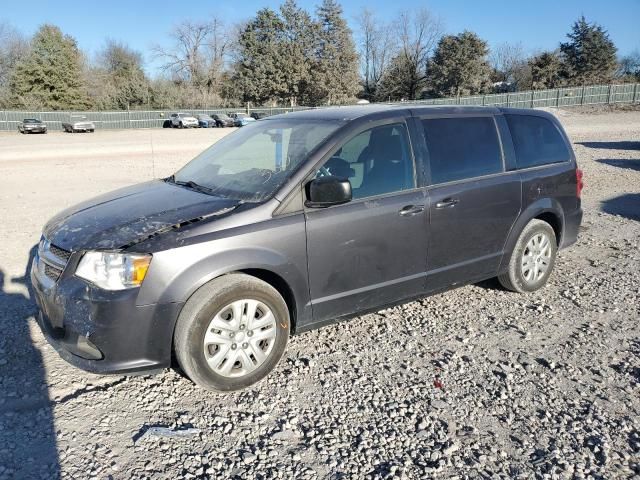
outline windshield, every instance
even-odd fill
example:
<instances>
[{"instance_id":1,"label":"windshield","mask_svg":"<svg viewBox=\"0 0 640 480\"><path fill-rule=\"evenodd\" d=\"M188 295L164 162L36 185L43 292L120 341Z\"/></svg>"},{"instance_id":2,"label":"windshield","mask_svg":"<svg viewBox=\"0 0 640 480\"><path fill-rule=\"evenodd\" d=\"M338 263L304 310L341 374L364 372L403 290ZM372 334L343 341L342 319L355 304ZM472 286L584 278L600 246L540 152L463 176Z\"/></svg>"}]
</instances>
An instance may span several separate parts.
<instances>
[{"instance_id":1,"label":"windshield","mask_svg":"<svg viewBox=\"0 0 640 480\"><path fill-rule=\"evenodd\" d=\"M27 124L42 123L38 120L36 119L24 119L23 123Z\"/></svg>"},{"instance_id":2,"label":"windshield","mask_svg":"<svg viewBox=\"0 0 640 480\"><path fill-rule=\"evenodd\" d=\"M217 117L216 118L223 120L226 120L231 118L228 115L224 114L219 114L215 116Z\"/></svg>"},{"instance_id":3,"label":"windshield","mask_svg":"<svg viewBox=\"0 0 640 480\"><path fill-rule=\"evenodd\" d=\"M256 122L225 137L195 158L168 180L205 190L209 193L230 198L251 202L258 202L269 198L296 170L316 147L332 133L342 126L342 122L314 121L305 121L283 118Z\"/></svg>"},{"instance_id":4,"label":"windshield","mask_svg":"<svg viewBox=\"0 0 640 480\"><path fill-rule=\"evenodd\" d=\"M212 120L212 118L208 115L201 115L203 114L199 115L196 117L200 120Z\"/></svg>"}]
</instances>

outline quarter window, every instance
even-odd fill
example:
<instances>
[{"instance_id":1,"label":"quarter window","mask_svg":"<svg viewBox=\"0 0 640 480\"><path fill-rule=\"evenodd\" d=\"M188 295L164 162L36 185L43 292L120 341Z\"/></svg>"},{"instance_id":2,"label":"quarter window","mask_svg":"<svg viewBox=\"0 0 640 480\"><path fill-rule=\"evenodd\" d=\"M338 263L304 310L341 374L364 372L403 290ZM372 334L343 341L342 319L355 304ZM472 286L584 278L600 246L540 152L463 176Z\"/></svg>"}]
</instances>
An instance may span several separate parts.
<instances>
[{"instance_id":1,"label":"quarter window","mask_svg":"<svg viewBox=\"0 0 640 480\"><path fill-rule=\"evenodd\" d=\"M429 154L429 160L431 176L431 182L435 184L489 175L503 171L503 163L501 150L493 117L460 117L458 118L446 118L426 119L422 121Z\"/></svg>"},{"instance_id":2,"label":"quarter window","mask_svg":"<svg viewBox=\"0 0 640 480\"><path fill-rule=\"evenodd\" d=\"M349 179L352 186L353 199L358 199L415 188L413 161L410 150L406 127L402 124L392 124L369 129L357 135L343 145L318 171L318 176L332 175Z\"/></svg>"},{"instance_id":3,"label":"quarter window","mask_svg":"<svg viewBox=\"0 0 640 480\"><path fill-rule=\"evenodd\" d=\"M543 117L528 115L514 115L508 114L506 117L514 144L518 168L525 168L568 161L570 157L566 144L559 131L551 121Z\"/></svg>"}]
</instances>

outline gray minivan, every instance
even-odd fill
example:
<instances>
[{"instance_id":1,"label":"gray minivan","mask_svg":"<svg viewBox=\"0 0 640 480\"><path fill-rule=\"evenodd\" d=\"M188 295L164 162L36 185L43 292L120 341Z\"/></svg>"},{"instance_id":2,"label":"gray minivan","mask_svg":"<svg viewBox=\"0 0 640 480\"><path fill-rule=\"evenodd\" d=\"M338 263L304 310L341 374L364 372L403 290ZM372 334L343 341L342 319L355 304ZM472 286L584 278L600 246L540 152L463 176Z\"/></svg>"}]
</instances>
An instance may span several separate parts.
<instances>
[{"instance_id":1,"label":"gray minivan","mask_svg":"<svg viewBox=\"0 0 640 480\"><path fill-rule=\"evenodd\" d=\"M225 137L168 178L139 184L97 197L60 213L46 224L30 274L40 310L38 321L48 339L64 359L85 370L102 373L144 372L170 367L173 357L195 384L217 391L237 390L261 380L278 364L291 334L494 276L513 292L530 292L543 287L552 271L557 250L575 243L582 216L581 203L582 176L566 134L555 117L543 111L469 107L423 107L406 105L333 108L267 117Z\"/></svg>"}]
</instances>

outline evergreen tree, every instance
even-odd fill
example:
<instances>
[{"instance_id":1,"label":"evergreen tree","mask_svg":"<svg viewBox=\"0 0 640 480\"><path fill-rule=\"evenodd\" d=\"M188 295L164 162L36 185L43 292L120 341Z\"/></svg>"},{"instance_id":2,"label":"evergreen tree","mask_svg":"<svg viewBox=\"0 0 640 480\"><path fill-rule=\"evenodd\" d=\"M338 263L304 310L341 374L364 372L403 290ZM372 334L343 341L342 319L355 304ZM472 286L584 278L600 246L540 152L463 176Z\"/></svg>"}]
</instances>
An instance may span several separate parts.
<instances>
[{"instance_id":1,"label":"evergreen tree","mask_svg":"<svg viewBox=\"0 0 640 480\"><path fill-rule=\"evenodd\" d=\"M277 13L267 7L259 11L254 19L247 24L240 34L238 42L239 59L236 65L235 81L243 101L261 105L269 101L274 101L283 94L284 76L281 63L281 41L283 29L283 23Z\"/></svg>"},{"instance_id":2,"label":"evergreen tree","mask_svg":"<svg viewBox=\"0 0 640 480\"><path fill-rule=\"evenodd\" d=\"M612 80L617 68L616 49L606 30L596 23L589 24L583 16L574 23L571 32L567 35L569 41L560 45L560 49L564 57L565 73L571 84L579 85L602 83L607 83Z\"/></svg>"},{"instance_id":3,"label":"evergreen tree","mask_svg":"<svg viewBox=\"0 0 640 480\"><path fill-rule=\"evenodd\" d=\"M312 67L312 90L307 100L312 104L325 104L332 105L344 103L354 98L360 89L360 81L358 69L358 57L352 37L352 33L343 17L342 7L334 0L324 0L317 10L317 19L318 25L316 62Z\"/></svg>"},{"instance_id":4,"label":"evergreen tree","mask_svg":"<svg viewBox=\"0 0 640 480\"><path fill-rule=\"evenodd\" d=\"M453 96L483 93L489 90L491 85L491 69L487 61L488 48L486 42L481 39L473 32L466 31L458 35L449 35L442 37L437 46L433 57L428 66L429 80L432 93L438 96Z\"/></svg>"},{"instance_id":5,"label":"evergreen tree","mask_svg":"<svg viewBox=\"0 0 640 480\"><path fill-rule=\"evenodd\" d=\"M413 74L415 73L414 64L401 52L392 59L383 76L377 89L375 98L377 101L398 100L409 100L411 95Z\"/></svg>"},{"instance_id":6,"label":"evergreen tree","mask_svg":"<svg viewBox=\"0 0 640 480\"><path fill-rule=\"evenodd\" d=\"M16 64L10 82L10 88L14 105L18 107L39 108L45 108L54 110L69 109L83 109L89 107L89 100L83 80L82 63L82 57L74 39L68 35L64 35L58 27L51 25L43 25L36 33L33 38L29 54Z\"/></svg>"},{"instance_id":7,"label":"evergreen tree","mask_svg":"<svg viewBox=\"0 0 640 480\"><path fill-rule=\"evenodd\" d=\"M299 97L304 96L309 86L317 26L306 11L298 7L295 0L287 0L280 8L283 29L280 41L280 66L283 78L283 88L280 96L292 106L297 105Z\"/></svg>"},{"instance_id":8,"label":"evergreen tree","mask_svg":"<svg viewBox=\"0 0 640 480\"><path fill-rule=\"evenodd\" d=\"M534 90L541 89L551 89L560 87L564 85L563 68L562 60L556 52L543 52L529 61L531 69L532 81L532 87Z\"/></svg>"}]
</instances>

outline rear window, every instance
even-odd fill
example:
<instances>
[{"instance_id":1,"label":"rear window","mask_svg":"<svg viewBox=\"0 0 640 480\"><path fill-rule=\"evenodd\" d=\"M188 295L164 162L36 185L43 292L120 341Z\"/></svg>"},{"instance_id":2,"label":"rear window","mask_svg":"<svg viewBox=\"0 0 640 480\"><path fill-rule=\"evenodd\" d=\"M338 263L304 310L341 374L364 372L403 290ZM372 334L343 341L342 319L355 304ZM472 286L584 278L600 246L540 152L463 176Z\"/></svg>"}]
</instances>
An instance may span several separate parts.
<instances>
[{"instance_id":1,"label":"rear window","mask_svg":"<svg viewBox=\"0 0 640 480\"><path fill-rule=\"evenodd\" d=\"M559 131L551 121L543 117L527 115L517 115L507 114L506 117L514 144L518 168L525 168L568 161L570 156L567 146Z\"/></svg>"},{"instance_id":2,"label":"rear window","mask_svg":"<svg viewBox=\"0 0 640 480\"><path fill-rule=\"evenodd\" d=\"M431 175L431 182L435 184L472 178L502 172L503 168L502 154L494 121L492 117L462 117L452 118L426 119L422 121L429 153L429 159Z\"/></svg>"}]
</instances>

